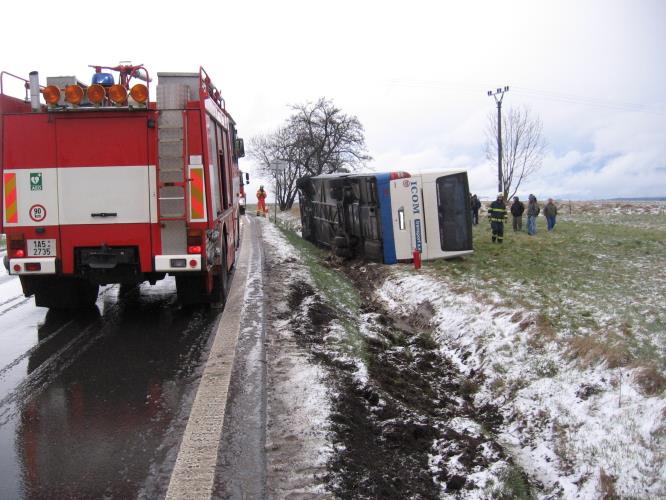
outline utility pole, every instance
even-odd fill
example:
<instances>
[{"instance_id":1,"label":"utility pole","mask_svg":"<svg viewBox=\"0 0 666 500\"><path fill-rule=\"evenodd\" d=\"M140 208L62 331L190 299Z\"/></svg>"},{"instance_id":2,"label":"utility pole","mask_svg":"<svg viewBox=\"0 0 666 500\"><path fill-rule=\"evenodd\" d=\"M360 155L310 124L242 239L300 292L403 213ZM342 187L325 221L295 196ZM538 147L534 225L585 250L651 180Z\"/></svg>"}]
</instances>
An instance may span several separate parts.
<instances>
[{"instance_id":1,"label":"utility pole","mask_svg":"<svg viewBox=\"0 0 666 500\"><path fill-rule=\"evenodd\" d=\"M498 193L504 193L502 169L502 159L503 155L501 133L501 107L504 94L509 91L509 87L507 86L502 88L498 88L494 91L488 91L487 96L493 96L497 104L498 116L497 136L498 150Z\"/></svg>"}]
</instances>

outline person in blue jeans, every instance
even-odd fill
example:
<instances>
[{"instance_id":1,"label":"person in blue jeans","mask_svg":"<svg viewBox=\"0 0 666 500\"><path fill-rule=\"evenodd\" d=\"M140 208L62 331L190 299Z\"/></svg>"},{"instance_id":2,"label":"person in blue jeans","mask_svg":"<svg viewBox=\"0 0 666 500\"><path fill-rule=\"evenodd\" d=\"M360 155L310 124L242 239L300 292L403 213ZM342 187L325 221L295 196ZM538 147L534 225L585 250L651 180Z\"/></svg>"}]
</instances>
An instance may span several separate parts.
<instances>
[{"instance_id":1,"label":"person in blue jeans","mask_svg":"<svg viewBox=\"0 0 666 500\"><path fill-rule=\"evenodd\" d=\"M557 209L552 198L549 198L547 203L544 208L544 215L547 220L547 227L548 231L552 231L556 223Z\"/></svg>"},{"instance_id":2,"label":"person in blue jeans","mask_svg":"<svg viewBox=\"0 0 666 500\"><path fill-rule=\"evenodd\" d=\"M479 210L481 207L481 203L476 194L473 194L470 199L470 203L472 212L472 224L474 225L478 225L478 220Z\"/></svg>"},{"instance_id":3,"label":"person in blue jeans","mask_svg":"<svg viewBox=\"0 0 666 500\"><path fill-rule=\"evenodd\" d=\"M540 212L540 208L534 195L530 194L528 199L527 216L527 227L528 235L536 235L536 225L537 217Z\"/></svg>"}]
</instances>

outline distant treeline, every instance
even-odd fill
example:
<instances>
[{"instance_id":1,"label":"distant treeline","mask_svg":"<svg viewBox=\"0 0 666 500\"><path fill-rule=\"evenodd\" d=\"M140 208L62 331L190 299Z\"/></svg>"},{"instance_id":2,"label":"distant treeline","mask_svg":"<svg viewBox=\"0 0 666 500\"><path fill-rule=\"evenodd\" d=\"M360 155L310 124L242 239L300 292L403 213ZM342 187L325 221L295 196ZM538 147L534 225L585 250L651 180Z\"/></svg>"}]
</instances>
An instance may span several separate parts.
<instances>
[{"instance_id":1,"label":"distant treeline","mask_svg":"<svg viewBox=\"0 0 666 500\"><path fill-rule=\"evenodd\" d=\"M554 196L553 199L557 201L591 202L643 202L666 201L666 196L662 197L637 197L633 198L629 197L619 198L612 198L590 199L577 199L574 197L562 197ZM492 201L496 198L489 197L479 196L480 201ZM523 199L522 197L519 199Z\"/></svg>"},{"instance_id":2,"label":"distant treeline","mask_svg":"<svg viewBox=\"0 0 666 500\"><path fill-rule=\"evenodd\" d=\"M620 201L641 202L662 201L666 201L666 197L640 197L632 198L628 197L630 198L618 198L604 199L599 201Z\"/></svg>"}]
</instances>

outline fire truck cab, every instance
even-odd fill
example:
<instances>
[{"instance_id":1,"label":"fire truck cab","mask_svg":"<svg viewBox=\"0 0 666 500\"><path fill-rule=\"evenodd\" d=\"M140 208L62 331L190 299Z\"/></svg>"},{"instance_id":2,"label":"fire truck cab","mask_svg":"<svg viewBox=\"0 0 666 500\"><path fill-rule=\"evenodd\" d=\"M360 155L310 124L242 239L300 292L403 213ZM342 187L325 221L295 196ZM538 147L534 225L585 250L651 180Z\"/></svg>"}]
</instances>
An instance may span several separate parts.
<instances>
[{"instance_id":1,"label":"fire truck cab","mask_svg":"<svg viewBox=\"0 0 666 500\"><path fill-rule=\"evenodd\" d=\"M244 155L243 146L222 96L202 67L195 73L157 73L156 99L151 102L150 77L143 65L122 64L114 67L95 66L89 85L69 76L49 77L43 87L35 71L26 79L4 72L0 73L0 172L2 184L0 231L7 235L7 254L3 261L10 274L19 275L25 296L34 295L37 306L60 308L89 306L95 303L100 285L116 283L133 284L148 281L152 284L169 274L175 276L178 296L184 304L223 301L228 291L229 275L240 240L239 216L240 178L238 159ZM6 94L4 87L9 80L18 81L26 91L22 98Z\"/></svg>"}]
</instances>

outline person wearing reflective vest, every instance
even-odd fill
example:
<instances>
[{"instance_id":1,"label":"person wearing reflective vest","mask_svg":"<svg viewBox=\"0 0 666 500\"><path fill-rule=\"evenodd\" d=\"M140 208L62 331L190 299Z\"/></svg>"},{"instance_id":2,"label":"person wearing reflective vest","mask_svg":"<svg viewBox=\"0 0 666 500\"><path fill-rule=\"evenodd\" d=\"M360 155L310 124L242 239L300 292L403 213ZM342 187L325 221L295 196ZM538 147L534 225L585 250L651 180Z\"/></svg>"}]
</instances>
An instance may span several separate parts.
<instances>
[{"instance_id":1,"label":"person wearing reflective vest","mask_svg":"<svg viewBox=\"0 0 666 500\"><path fill-rule=\"evenodd\" d=\"M265 202L267 194L262 184L256 194L258 202L257 207L256 216L260 216L266 217L266 211L267 213Z\"/></svg>"},{"instance_id":2,"label":"person wearing reflective vest","mask_svg":"<svg viewBox=\"0 0 666 500\"><path fill-rule=\"evenodd\" d=\"M507 218L507 213L506 206L503 199L504 197L503 193L498 193L496 200L492 202L488 211L491 223L492 237L492 242L503 243L504 227L504 223Z\"/></svg>"}]
</instances>

